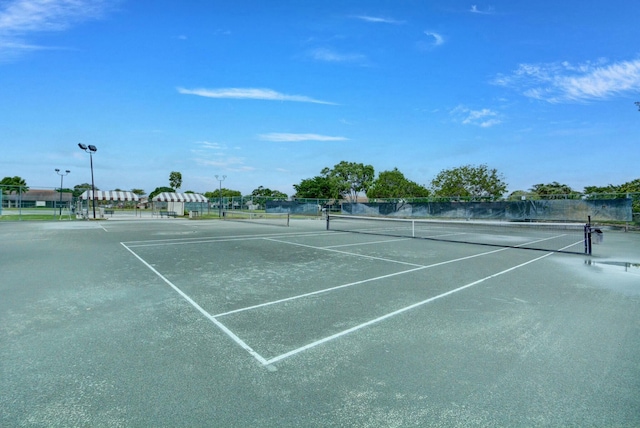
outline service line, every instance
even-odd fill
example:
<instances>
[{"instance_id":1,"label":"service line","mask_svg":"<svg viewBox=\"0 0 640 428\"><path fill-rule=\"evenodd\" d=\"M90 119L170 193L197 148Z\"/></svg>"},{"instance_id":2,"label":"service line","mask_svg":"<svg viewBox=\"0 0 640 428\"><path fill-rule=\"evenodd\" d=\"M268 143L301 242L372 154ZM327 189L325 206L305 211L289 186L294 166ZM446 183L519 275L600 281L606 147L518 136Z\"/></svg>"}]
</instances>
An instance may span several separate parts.
<instances>
[{"instance_id":1,"label":"service line","mask_svg":"<svg viewBox=\"0 0 640 428\"><path fill-rule=\"evenodd\" d=\"M499 276L547 257L554 253L550 252L539 257L520 264L483 278L457 288L392 312L353 327L316 341L301 347L267 360L266 364L269 365L295 355L299 353L359 330L424 305L439 299L461 291L479 284L485 281Z\"/></svg>"},{"instance_id":2,"label":"service line","mask_svg":"<svg viewBox=\"0 0 640 428\"><path fill-rule=\"evenodd\" d=\"M269 368L272 364L304 351L361 329L439 299L445 297L532 263L554 254L553 251L539 257L488 276L452 290L400 309L298 348L267 360L258 353L216 318L231 314L298 299L355 285L435 267L509 250L511 248L502 248L486 252L458 258L428 265L422 265L340 251L332 248L314 246L280 240L262 236L251 239L262 239L275 242L319 250L339 253L351 256L379 260L413 266L413 268L403 271L312 292L231 311L215 315L211 315L179 288L132 250L122 241L121 245L168 285L190 304L265 367Z\"/></svg>"}]
</instances>

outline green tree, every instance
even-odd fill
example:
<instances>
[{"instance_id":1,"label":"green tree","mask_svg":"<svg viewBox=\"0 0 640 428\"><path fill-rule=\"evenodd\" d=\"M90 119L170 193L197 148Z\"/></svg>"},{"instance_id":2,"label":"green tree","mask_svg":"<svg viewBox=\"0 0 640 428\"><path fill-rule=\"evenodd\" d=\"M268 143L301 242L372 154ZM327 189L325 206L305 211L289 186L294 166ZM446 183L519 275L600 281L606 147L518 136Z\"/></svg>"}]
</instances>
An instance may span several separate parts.
<instances>
[{"instance_id":1,"label":"green tree","mask_svg":"<svg viewBox=\"0 0 640 428\"><path fill-rule=\"evenodd\" d=\"M321 172L321 174L331 180L332 188L338 193L351 201L357 202L357 197L359 193L367 191L371 185L374 179L375 173L373 166L360 163L342 161L331 168L325 167Z\"/></svg>"},{"instance_id":2,"label":"green tree","mask_svg":"<svg viewBox=\"0 0 640 428\"><path fill-rule=\"evenodd\" d=\"M547 184L535 184L530 190L536 195L542 198L547 199L574 199L580 196L580 193L574 190L568 185L559 183L555 181Z\"/></svg>"},{"instance_id":3,"label":"green tree","mask_svg":"<svg viewBox=\"0 0 640 428\"><path fill-rule=\"evenodd\" d=\"M81 184L75 185L73 189L73 196L76 198L86 191L92 189L92 185L89 183L83 183ZM97 192L99 189L97 186L95 189Z\"/></svg>"},{"instance_id":4,"label":"green tree","mask_svg":"<svg viewBox=\"0 0 640 428\"><path fill-rule=\"evenodd\" d=\"M606 186L602 187L596 186L588 186L584 188L584 194L614 194L621 195L618 197L626 197L626 194L633 193L640 193L640 178L625 183L621 185L614 185L610 184Z\"/></svg>"},{"instance_id":5,"label":"green tree","mask_svg":"<svg viewBox=\"0 0 640 428\"><path fill-rule=\"evenodd\" d=\"M251 194L253 196L273 198L283 199L287 199L288 196L284 193L277 190L272 190L268 188L262 187L264 186L259 186L259 187L253 190Z\"/></svg>"},{"instance_id":6,"label":"green tree","mask_svg":"<svg viewBox=\"0 0 640 428\"><path fill-rule=\"evenodd\" d=\"M253 202L260 205L264 205L267 200L285 200L289 197L285 194L277 190L273 190L260 186L252 191L251 195Z\"/></svg>"},{"instance_id":7,"label":"green tree","mask_svg":"<svg viewBox=\"0 0 640 428\"><path fill-rule=\"evenodd\" d=\"M151 192L148 197L150 201L156 196L161 193L172 193L176 190L170 187L158 187Z\"/></svg>"},{"instance_id":8,"label":"green tree","mask_svg":"<svg viewBox=\"0 0 640 428\"><path fill-rule=\"evenodd\" d=\"M483 164L478 166L468 165L441 171L431 182L431 190L438 196L450 197L481 198L499 199L506 191L507 185L504 181L503 176L495 169L489 169L487 165Z\"/></svg>"},{"instance_id":9,"label":"green tree","mask_svg":"<svg viewBox=\"0 0 640 428\"><path fill-rule=\"evenodd\" d=\"M296 197L301 198L338 199L339 195L332 186L332 180L325 176L318 176L308 179L304 179L298 184L294 184L293 186L296 191Z\"/></svg>"},{"instance_id":10,"label":"green tree","mask_svg":"<svg viewBox=\"0 0 640 428\"><path fill-rule=\"evenodd\" d=\"M135 188L131 189L131 192L139 196L142 196L146 194L144 190L142 189Z\"/></svg>"},{"instance_id":11,"label":"green tree","mask_svg":"<svg viewBox=\"0 0 640 428\"><path fill-rule=\"evenodd\" d=\"M277 190L274 190L271 197L275 199L281 200L285 200L288 199L288 195L284 193Z\"/></svg>"},{"instance_id":12,"label":"green tree","mask_svg":"<svg viewBox=\"0 0 640 428\"><path fill-rule=\"evenodd\" d=\"M169 179L170 187L175 188L173 189L178 189L181 187L182 183L182 175L180 172L174 171L170 173Z\"/></svg>"},{"instance_id":13,"label":"green tree","mask_svg":"<svg viewBox=\"0 0 640 428\"><path fill-rule=\"evenodd\" d=\"M633 180L625 183L619 186L619 191L630 193L640 193L640 178Z\"/></svg>"},{"instance_id":14,"label":"green tree","mask_svg":"<svg viewBox=\"0 0 640 428\"><path fill-rule=\"evenodd\" d=\"M628 194L633 194L632 211L635 213L640 213L640 178L627 182L619 186L619 190Z\"/></svg>"},{"instance_id":15,"label":"green tree","mask_svg":"<svg viewBox=\"0 0 640 428\"><path fill-rule=\"evenodd\" d=\"M213 191L208 191L204 193L204 196L208 198L209 199L218 198L221 196L225 198L237 197L241 197L243 195L240 191L223 188L221 190L217 189Z\"/></svg>"},{"instance_id":16,"label":"green tree","mask_svg":"<svg viewBox=\"0 0 640 428\"><path fill-rule=\"evenodd\" d=\"M532 199L532 196L536 196L530 192L522 190L518 190L511 192L508 197L508 200L520 200L524 197L526 199Z\"/></svg>"},{"instance_id":17,"label":"green tree","mask_svg":"<svg viewBox=\"0 0 640 428\"><path fill-rule=\"evenodd\" d=\"M18 176L12 177L5 177L0 181L0 185L2 189L3 194L22 193L26 193L29 189L25 180Z\"/></svg>"},{"instance_id":18,"label":"green tree","mask_svg":"<svg viewBox=\"0 0 640 428\"><path fill-rule=\"evenodd\" d=\"M428 197L430 193L428 189L410 180L406 179L404 175L396 167L391 171L384 171L379 174L365 194L370 198L411 198Z\"/></svg>"},{"instance_id":19,"label":"green tree","mask_svg":"<svg viewBox=\"0 0 640 428\"><path fill-rule=\"evenodd\" d=\"M632 211L636 213L640 212L640 178L625 183L621 185L614 185L610 184L606 187L590 186L585 187L584 193L587 194L589 199L597 199L608 198L612 199L619 198L625 198L630 195L632 199Z\"/></svg>"},{"instance_id":20,"label":"green tree","mask_svg":"<svg viewBox=\"0 0 640 428\"><path fill-rule=\"evenodd\" d=\"M608 195L612 197L618 197L614 195L619 194L619 186L615 186L610 184L606 186L586 186L584 189L584 193L588 195Z\"/></svg>"}]
</instances>

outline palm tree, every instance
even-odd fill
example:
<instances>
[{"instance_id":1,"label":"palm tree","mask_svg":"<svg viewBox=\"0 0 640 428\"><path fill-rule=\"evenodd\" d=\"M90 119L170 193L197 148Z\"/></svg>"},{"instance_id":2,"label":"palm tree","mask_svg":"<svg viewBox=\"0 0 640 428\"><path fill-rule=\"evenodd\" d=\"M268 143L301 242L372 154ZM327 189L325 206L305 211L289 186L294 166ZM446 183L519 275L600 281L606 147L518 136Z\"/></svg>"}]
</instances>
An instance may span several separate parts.
<instances>
[{"instance_id":1,"label":"palm tree","mask_svg":"<svg viewBox=\"0 0 640 428\"><path fill-rule=\"evenodd\" d=\"M3 178L0 182L0 186L2 189L3 194L24 193L28 191L29 189L24 179L18 176L8 177Z\"/></svg>"}]
</instances>

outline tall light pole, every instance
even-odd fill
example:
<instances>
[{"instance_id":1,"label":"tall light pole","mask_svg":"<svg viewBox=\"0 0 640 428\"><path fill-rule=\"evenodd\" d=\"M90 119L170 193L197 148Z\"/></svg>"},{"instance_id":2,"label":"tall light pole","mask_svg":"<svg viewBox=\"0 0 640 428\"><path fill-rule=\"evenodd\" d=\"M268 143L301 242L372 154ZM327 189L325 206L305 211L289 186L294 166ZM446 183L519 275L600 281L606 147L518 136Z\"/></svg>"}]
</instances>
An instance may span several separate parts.
<instances>
[{"instance_id":1,"label":"tall light pole","mask_svg":"<svg viewBox=\"0 0 640 428\"><path fill-rule=\"evenodd\" d=\"M215 177L219 182L219 216L221 219L222 215L222 193L221 188L222 180L223 182L226 178L226 175L222 175L222 179L221 177L220 179L218 175L215 175Z\"/></svg>"},{"instance_id":2,"label":"tall light pole","mask_svg":"<svg viewBox=\"0 0 640 428\"><path fill-rule=\"evenodd\" d=\"M97 148L93 145L87 145L80 143L78 145L80 149L90 154L91 175L92 183L92 195L91 195L93 211L93 218L96 219L95 202L95 193L94 176L93 171L92 154L96 152Z\"/></svg>"},{"instance_id":3,"label":"tall light pole","mask_svg":"<svg viewBox=\"0 0 640 428\"><path fill-rule=\"evenodd\" d=\"M70 172L70 170L65 170L64 174L63 172L62 174L61 170L56 168L55 171L61 178L61 182L59 192L60 190L60 200L59 205L60 211L59 215L62 216L62 198L63 180L64 176L68 175Z\"/></svg>"}]
</instances>

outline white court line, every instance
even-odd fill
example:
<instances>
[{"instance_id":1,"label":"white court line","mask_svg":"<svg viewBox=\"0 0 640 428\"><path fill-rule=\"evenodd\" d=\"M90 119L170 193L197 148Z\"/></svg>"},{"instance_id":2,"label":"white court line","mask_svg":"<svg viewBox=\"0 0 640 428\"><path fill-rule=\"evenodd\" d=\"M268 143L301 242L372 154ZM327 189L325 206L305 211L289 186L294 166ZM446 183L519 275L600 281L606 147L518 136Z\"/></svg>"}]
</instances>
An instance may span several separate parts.
<instances>
[{"instance_id":1,"label":"white court line","mask_svg":"<svg viewBox=\"0 0 640 428\"><path fill-rule=\"evenodd\" d=\"M338 245L334 245L323 247L321 248L339 248L343 247L356 246L367 245L384 243L395 242L406 241L411 239L413 238L401 238L399 239L390 239L378 241L374 241L358 243L344 244Z\"/></svg>"},{"instance_id":2,"label":"white court line","mask_svg":"<svg viewBox=\"0 0 640 428\"><path fill-rule=\"evenodd\" d=\"M490 251L436 263L429 265L414 265L416 268L385 275L345 284L290 297L238 309L214 315L216 317L222 317L228 315L277 304L289 301L295 300L344 288L384 279L417 271L431 268L466 260L490 254L508 250L508 248L501 248L499 249ZM344 253L357 257L370 258L367 256L351 253ZM298 244L268 239L269 241L281 242L293 245L298 245ZM316 249L331 251L331 250L323 248ZM381 259L385 261L393 262L393 260Z\"/></svg>"},{"instance_id":3,"label":"white court line","mask_svg":"<svg viewBox=\"0 0 640 428\"><path fill-rule=\"evenodd\" d=\"M272 234L244 235L237 235L214 237L197 237L175 238L170 238L153 240L135 241L125 241L124 244L131 248L155 246L168 245L182 245L206 243L219 242L224 242L240 240L252 240L263 239L269 237L288 237L307 236L326 235L328 232L295 232L288 234Z\"/></svg>"},{"instance_id":4,"label":"white court line","mask_svg":"<svg viewBox=\"0 0 640 428\"><path fill-rule=\"evenodd\" d=\"M411 269L376 277L328 288L290 297L255 305L234 310L214 315L216 317L222 317L228 315L264 307L285 302L299 299L332 291L339 289L344 288L388 278L425 269L429 266L421 266Z\"/></svg>"},{"instance_id":5,"label":"white court line","mask_svg":"<svg viewBox=\"0 0 640 428\"><path fill-rule=\"evenodd\" d=\"M353 253L338 250L328 247L319 247L305 244L290 242L272 238L264 238L264 240L281 243L313 249L317 250L333 252L347 255L376 260L406 265L420 267L424 265L390 259Z\"/></svg>"},{"instance_id":6,"label":"white court line","mask_svg":"<svg viewBox=\"0 0 640 428\"><path fill-rule=\"evenodd\" d=\"M453 294L509 272L547 257L555 253L551 252L537 258L512 267L449 291L384 315L335 334L280 355L267 360L267 364L272 364L307 350L343 336L408 311L439 299Z\"/></svg>"},{"instance_id":7,"label":"white court line","mask_svg":"<svg viewBox=\"0 0 640 428\"><path fill-rule=\"evenodd\" d=\"M186 294L127 246L124 242L120 242L122 246L139 260L203 315L264 366L268 366L275 362L282 360L314 347L394 316L443 297L447 296L518 268L534 262L553 254L553 252L497 273L450 291L390 313L301 347L267 360L263 357L224 325L215 318L217 317L286 301L304 297L304 295L267 303L216 315L211 315ZM502 248L495 250L424 266L413 265L417 268L380 277L378 279L456 262L498 252L509 250L511 248ZM352 256L369 258L371 257L336 250L328 248L316 247L267 238L260 238L266 240L321 250L341 253ZM320 290L306 295L317 294L325 291ZM343 288L349 285L342 285L331 289ZM375 278L362 281L363 282L374 281ZM398 261L374 258L394 262L398 263Z\"/></svg>"},{"instance_id":8,"label":"white court line","mask_svg":"<svg viewBox=\"0 0 640 428\"><path fill-rule=\"evenodd\" d=\"M120 244L125 248L146 266L172 288L190 304L207 318L239 345L263 365L268 365L269 363L259 354L247 344L213 316L206 311L185 293L166 278L153 267L123 243Z\"/></svg>"}]
</instances>

